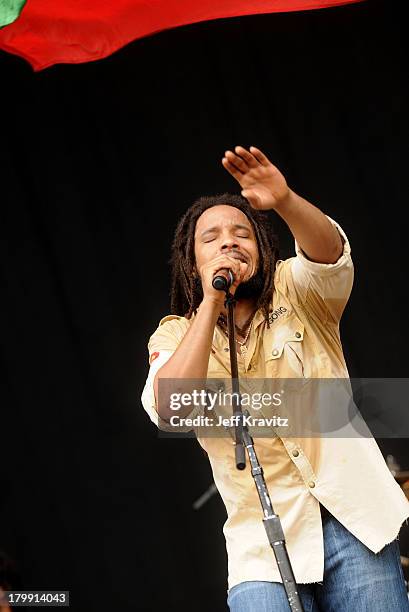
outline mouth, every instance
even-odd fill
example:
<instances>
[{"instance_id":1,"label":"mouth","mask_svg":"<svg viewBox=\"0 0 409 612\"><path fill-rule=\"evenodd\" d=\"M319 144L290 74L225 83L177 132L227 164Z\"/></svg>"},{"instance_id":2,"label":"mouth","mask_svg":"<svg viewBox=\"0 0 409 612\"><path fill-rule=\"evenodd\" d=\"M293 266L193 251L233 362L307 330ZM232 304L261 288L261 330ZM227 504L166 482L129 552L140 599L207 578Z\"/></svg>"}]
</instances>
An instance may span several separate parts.
<instances>
[{"instance_id":1,"label":"mouth","mask_svg":"<svg viewBox=\"0 0 409 612\"><path fill-rule=\"evenodd\" d=\"M244 263L248 263L248 261L246 257L240 253L232 251L233 252L226 253L228 256L238 260Z\"/></svg>"}]
</instances>

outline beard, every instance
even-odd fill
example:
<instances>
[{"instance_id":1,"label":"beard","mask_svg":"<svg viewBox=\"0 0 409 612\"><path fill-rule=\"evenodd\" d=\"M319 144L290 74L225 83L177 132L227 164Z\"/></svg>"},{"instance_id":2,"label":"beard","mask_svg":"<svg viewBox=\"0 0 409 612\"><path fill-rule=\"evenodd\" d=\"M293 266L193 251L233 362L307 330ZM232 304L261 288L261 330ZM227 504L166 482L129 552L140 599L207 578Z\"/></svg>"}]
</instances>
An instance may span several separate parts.
<instances>
[{"instance_id":1,"label":"beard","mask_svg":"<svg viewBox=\"0 0 409 612\"><path fill-rule=\"evenodd\" d=\"M249 279L238 286L235 292L234 297L237 299L253 299L258 300L262 293L264 285L264 279L260 267L257 272ZM194 292L196 295L199 302L203 299L203 293L201 281L199 277L195 277L194 282Z\"/></svg>"},{"instance_id":2,"label":"beard","mask_svg":"<svg viewBox=\"0 0 409 612\"><path fill-rule=\"evenodd\" d=\"M252 298L257 300L261 295L263 290L264 284L264 280L260 268L249 280L248 280L240 284L237 288L234 297L237 299L247 299Z\"/></svg>"}]
</instances>

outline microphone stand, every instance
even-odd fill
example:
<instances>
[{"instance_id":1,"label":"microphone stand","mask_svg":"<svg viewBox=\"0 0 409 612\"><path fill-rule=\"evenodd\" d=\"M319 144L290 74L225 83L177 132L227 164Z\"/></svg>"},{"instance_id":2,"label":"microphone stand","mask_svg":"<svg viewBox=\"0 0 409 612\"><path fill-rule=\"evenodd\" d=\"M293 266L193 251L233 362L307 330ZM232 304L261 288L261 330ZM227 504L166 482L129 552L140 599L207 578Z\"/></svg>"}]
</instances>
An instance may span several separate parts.
<instances>
[{"instance_id":1,"label":"microphone stand","mask_svg":"<svg viewBox=\"0 0 409 612\"><path fill-rule=\"evenodd\" d=\"M225 303L228 313L228 330L233 398L233 421L235 428L235 457L237 469L242 470L246 467L245 446L247 449L253 478L255 482L263 513L263 522L270 545L273 550L286 593L290 610L296 612L305 612L298 593L294 575L287 551L284 534L279 516L275 514L265 481L263 471L256 454L253 441L243 420L239 382L235 336L234 309L236 301L227 285Z\"/></svg>"}]
</instances>

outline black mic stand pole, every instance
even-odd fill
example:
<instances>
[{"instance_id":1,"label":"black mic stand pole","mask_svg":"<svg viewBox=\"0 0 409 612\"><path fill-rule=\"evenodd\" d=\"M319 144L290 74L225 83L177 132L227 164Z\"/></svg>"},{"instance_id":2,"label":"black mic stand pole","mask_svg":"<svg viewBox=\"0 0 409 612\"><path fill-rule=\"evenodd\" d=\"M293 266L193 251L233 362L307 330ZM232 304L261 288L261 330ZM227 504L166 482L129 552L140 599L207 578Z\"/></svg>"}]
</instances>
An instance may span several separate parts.
<instances>
[{"instance_id":1,"label":"black mic stand pole","mask_svg":"<svg viewBox=\"0 0 409 612\"><path fill-rule=\"evenodd\" d=\"M280 519L274 511L263 474L263 470L259 462L254 448L254 444L247 427L243 422L243 415L240 396L235 334L234 309L236 301L227 286L225 305L228 312L228 330L233 398L233 421L235 425L235 457L237 469L242 470L246 467L245 446L247 450L251 466L251 472L254 479L263 512L263 522L270 545L273 550L286 593L290 610L296 612L304 612L302 604L297 590L297 586L289 558Z\"/></svg>"}]
</instances>

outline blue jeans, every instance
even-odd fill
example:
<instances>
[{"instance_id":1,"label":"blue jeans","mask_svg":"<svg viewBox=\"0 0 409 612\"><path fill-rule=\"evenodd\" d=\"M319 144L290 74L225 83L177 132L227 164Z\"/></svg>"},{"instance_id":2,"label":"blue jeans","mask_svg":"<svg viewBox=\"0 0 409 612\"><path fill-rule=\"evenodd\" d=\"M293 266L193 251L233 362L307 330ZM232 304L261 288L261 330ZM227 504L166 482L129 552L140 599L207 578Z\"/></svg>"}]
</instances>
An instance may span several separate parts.
<instances>
[{"instance_id":1,"label":"blue jeans","mask_svg":"<svg viewBox=\"0 0 409 612\"><path fill-rule=\"evenodd\" d=\"M374 554L347 530L329 513L325 511L323 520L324 550L325 555L323 583L299 584L298 590L305 612L409 612L409 602L401 566L399 545L396 540L386 546L379 553ZM230 588L227 601L231 612L286 612L290 610L285 591L281 583L258 581L247 581Z\"/></svg>"}]
</instances>

